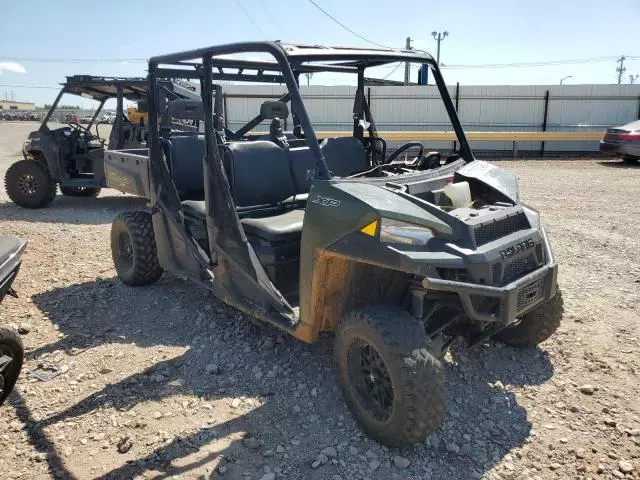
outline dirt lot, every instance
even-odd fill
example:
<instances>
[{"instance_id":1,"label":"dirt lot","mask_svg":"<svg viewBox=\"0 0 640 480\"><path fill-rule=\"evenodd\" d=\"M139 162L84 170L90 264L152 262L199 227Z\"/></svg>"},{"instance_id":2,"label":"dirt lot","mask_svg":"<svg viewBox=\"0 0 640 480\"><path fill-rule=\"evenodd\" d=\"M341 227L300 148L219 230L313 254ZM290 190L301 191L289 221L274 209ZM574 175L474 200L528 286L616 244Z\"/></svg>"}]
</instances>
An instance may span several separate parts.
<instances>
[{"instance_id":1,"label":"dirt lot","mask_svg":"<svg viewBox=\"0 0 640 480\"><path fill-rule=\"evenodd\" d=\"M109 249L110 223L117 212L140 201L106 189L97 199L80 200L58 196L51 207L37 212L17 208L0 192L0 231L29 239L22 270L15 286L22 298L9 299L0 306L0 323L15 327L25 321L31 329L23 338L29 353L25 370L9 403L0 409L0 471L4 479L77 478L109 478L350 479L499 479L640 478L640 181L640 166L623 166L616 160L586 160L500 162L520 176L522 199L540 209L559 263L566 310L560 331L538 349L517 350L492 342L467 350L457 342L446 360L448 410L444 427L422 444L398 452L380 447L361 433L339 395L332 363L331 337L310 346L280 335L275 329L256 329L239 313L226 307L198 287L168 275L149 288L127 288L115 276ZM2 176L34 124L0 123L0 172ZM41 360L56 361L64 373L49 382L36 381L25 374Z\"/></svg>"}]
</instances>

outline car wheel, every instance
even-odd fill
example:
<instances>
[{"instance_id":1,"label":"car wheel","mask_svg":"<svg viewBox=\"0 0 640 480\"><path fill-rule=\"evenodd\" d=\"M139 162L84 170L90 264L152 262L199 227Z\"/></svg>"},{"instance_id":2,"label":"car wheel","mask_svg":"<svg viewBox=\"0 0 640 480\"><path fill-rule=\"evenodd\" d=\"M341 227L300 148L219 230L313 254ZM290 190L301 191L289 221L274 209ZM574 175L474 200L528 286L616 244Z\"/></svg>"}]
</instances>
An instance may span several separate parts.
<instances>
[{"instance_id":1,"label":"car wheel","mask_svg":"<svg viewBox=\"0 0 640 480\"><path fill-rule=\"evenodd\" d=\"M133 286L149 285L158 280L164 271L158 263L155 238L152 225L151 214L145 211L127 211L119 214L113 222L111 232L111 248L113 261L118 275L125 284Z\"/></svg>"},{"instance_id":2,"label":"car wheel","mask_svg":"<svg viewBox=\"0 0 640 480\"><path fill-rule=\"evenodd\" d=\"M22 207L35 209L44 207L48 205L54 200L56 193L56 183L51 177L48 168L42 163L32 160L21 160L11 165L8 169L5 176L5 189L10 199L16 204Z\"/></svg>"},{"instance_id":3,"label":"car wheel","mask_svg":"<svg viewBox=\"0 0 640 480\"><path fill-rule=\"evenodd\" d=\"M520 348L533 347L546 340L553 335L560 326L564 310L562 294L558 287L555 296L542 303L532 310L523 315L518 323L513 326L507 327L499 331L494 338L508 345Z\"/></svg>"},{"instance_id":4,"label":"car wheel","mask_svg":"<svg viewBox=\"0 0 640 480\"><path fill-rule=\"evenodd\" d=\"M22 342L16 331L5 328L0 328L0 405L4 402L11 392L19 376L23 364L24 350Z\"/></svg>"},{"instance_id":5,"label":"car wheel","mask_svg":"<svg viewBox=\"0 0 640 480\"><path fill-rule=\"evenodd\" d=\"M382 444L392 447L407 445L421 441L440 426L444 417L445 404L443 372L440 361L428 351L429 342L422 324L407 312L396 307L372 307L350 312L339 324L336 334L335 357L341 389L345 400L356 418L367 434Z\"/></svg>"}]
</instances>

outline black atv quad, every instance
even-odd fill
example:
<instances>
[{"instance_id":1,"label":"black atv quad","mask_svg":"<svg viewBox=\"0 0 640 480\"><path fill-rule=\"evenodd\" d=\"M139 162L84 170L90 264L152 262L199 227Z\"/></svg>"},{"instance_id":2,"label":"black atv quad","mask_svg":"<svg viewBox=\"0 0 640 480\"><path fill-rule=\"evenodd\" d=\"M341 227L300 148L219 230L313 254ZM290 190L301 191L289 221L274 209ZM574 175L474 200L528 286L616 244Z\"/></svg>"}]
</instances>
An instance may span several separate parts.
<instances>
[{"instance_id":1,"label":"black atv quad","mask_svg":"<svg viewBox=\"0 0 640 480\"><path fill-rule=\"evenodd\" d=\"M517 347L533 346L547 339L559 327L563 303L557 287L557 266L537 211L520 202L515 175L474 158L436 62L430 55L414 51L354 49L258 42L217 46L152 58L149 63L149 151L110 151L112 162L131 166L130 177L122 170L117 182L149 190L150 208L122 213L112 223L111 253L120 279L131 286L156 282L164 270L192 280L212 291L221 300L304 341L313 343L322 332L336 332L335 351L338 378L345 400L367 433L385 445L398 446L420 441L442 424L445 408L442 357L453 340L461 335L471 345L493 337ZM457 137L456 150L446 152L411 141L388 154L386 140L377 132L365 91L367 69L399 62L413 62L430 67L444 107L432 110L447 116ZM297 83L301 75L318 72L351 73L357 80L351 131L319 139L309 118ZM279 101L265 101L256 117L235 132L225 131L219 95L213 101L216 80L285 84L287 89ZM187 79L200 79L205 134L173 132L165 119L180 112L180 100L167 107L157 86L160 79L180 75ZM233 59L232 54L262 54L273 61ZM251 133L264 120L270 121L269 133ZM290 101L293 130L285 132Z\"/></svg>"},{"instance_id":2,"label":"black atv quad","mask_svg":"<svg viewBox=\"0 0 640 480\"><path fill-rule=\"evenodd\" d=\"M11 392L17 380L23 363L24 351L22 342L15 330L7 328L0 327L0 406ZM16 237L6 236L0 236L0 304L7 295L16 296L16 292L11 288L20 267L22 255L27 242Z\"/></svg>"}]
</instances>

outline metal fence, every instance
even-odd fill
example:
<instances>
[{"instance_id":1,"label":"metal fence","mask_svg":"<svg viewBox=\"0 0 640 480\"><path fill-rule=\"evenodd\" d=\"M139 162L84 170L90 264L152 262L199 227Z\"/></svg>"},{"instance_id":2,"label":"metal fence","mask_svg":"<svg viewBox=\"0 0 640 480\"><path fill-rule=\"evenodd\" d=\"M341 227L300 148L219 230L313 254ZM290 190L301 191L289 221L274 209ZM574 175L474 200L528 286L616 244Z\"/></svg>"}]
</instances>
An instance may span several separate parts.
<instances>
[{"instance_id":1,"label":"metal fence","mask_svg":"<svg viewBox=\"0 0 640 480\"><path fill-rule=\"evenodd\" d=\"M449 91L466 131L602 131L610 126L623 124L640 118L640 85L602 85L586 85L450 86ZM367 91L378 130L384 131L410 130L415 131L443 131L452 130L447 115L435 86L371 86ZM317 130L339 131L352 129L352 115L355 86L301 86L306 107ZM225 85L223 89L227 124L230 128L239 127L255 116L264 100L277 98L285 92L285 87L270 85ZM545 144L546 151L598 151L598 141L556 141ZM512 142L478 142L470 142L475 151L504 151L512 149ZM521 142L520 151L540 151L541 142ZM451 146L450 142L436 142L427 148L446 149Z\"/></svg>"}]
</instances>

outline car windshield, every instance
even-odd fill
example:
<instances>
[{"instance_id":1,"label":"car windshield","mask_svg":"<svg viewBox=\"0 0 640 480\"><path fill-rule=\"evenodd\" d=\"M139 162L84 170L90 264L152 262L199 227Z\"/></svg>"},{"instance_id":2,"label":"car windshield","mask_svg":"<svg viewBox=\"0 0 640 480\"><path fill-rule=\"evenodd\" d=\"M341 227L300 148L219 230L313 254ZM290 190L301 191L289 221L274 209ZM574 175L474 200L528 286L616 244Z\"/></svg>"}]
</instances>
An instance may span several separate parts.
<instances>
[{"instance_id":1,"label":"car windshield","mask_svg":"<svg viewBox=\"0 0 640 480\"><path fill-rule=\"evenodd\" d=\"M89 124L89 123L102 103L91 98L87 98L71 93L63 93L54 109L51 109L52 104L45 104L45 107L49 112L46 118L46 123L49 128L56 128L56 124L66 124L70 123Z\"/></svg>"}]
</instances>

